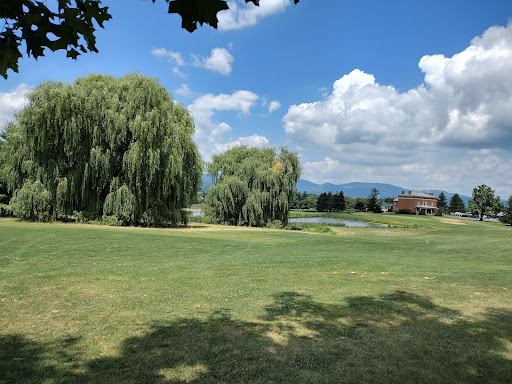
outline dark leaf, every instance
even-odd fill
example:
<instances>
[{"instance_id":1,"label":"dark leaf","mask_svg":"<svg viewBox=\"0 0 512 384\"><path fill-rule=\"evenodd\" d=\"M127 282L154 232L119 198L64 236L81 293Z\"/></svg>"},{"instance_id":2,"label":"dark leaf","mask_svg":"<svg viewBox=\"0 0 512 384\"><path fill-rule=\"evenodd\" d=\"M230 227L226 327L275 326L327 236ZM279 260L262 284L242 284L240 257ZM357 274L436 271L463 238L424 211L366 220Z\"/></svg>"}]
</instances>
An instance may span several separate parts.
<instances>
[{"instance_id":1,"label":"dark leaf","mask_svg":"<svg viewBox=\"0 0 512 384\"><path fill-rule=\"evenodd\" d=\"M182 16L182 27L192 33L197 27L197 23L202 24L206 23L215 28L217 28L218 21L217 14L220 11L228 9L227 2L223 0L175 0L169 2L169 13L176 13Z\"/></svg>"}]
</instances>

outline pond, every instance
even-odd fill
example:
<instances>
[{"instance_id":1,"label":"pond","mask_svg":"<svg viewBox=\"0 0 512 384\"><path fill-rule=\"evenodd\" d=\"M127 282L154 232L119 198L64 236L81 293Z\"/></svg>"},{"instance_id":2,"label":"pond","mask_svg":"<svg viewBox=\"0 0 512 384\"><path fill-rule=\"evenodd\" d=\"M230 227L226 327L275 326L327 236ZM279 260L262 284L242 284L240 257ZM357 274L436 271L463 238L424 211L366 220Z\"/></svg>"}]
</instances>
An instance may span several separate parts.
<instances>
[{"instance_id":1,"label":"pond","mask_svg":"<svg viewBox=\"0 0 512 384\"><path fill-rule=\"evenodd\" d=\"M331 218L313 217L306 218L290 218L288 223L302 223L325 224L343 224L348 227L389 227L389 225L385 224L372 223L368 222L362 222L343 220ZM188 213L192 216L204 216L204 211L200 210L189 210Z\"/></svg>"},{"instance_id":2,"label":"pond","mask_svg":"<svg viewBox=\"0 0 512 384\"><path fill-rule=\"evenodd\" d=\"M290 218L288 223L304 223L327 224L344 224L348 227L389 227L389 225L385 224L372 223L366 222L360 222L344 220L330 218L312 217L307 218Z\"/></svg>"}]
</instances>

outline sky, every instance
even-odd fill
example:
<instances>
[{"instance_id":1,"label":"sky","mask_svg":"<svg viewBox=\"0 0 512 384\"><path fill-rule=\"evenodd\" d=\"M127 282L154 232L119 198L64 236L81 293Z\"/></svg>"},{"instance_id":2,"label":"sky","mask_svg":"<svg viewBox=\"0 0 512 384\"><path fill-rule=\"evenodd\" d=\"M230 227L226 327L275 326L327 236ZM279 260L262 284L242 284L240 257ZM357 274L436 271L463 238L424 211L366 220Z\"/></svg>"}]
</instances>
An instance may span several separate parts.
<instances>
[{"instance_id":1,"label":"sky","mask_svg":"<svg viewBox=\"0 0 512 384\"><path fill-rule=\"evenodd\" d=\"M290 0L260 0L260 7L237 0L228 0L229 10L220 12L218 31L206 25L191 33L181 29L181 16L168 14L164 0L112 0L105 2L113 18L96 31L98 53L83 54L76 60L67 59L64 52L49 52L37 60L24 56L19 63L19 73L8 71L8 80L0 79L0 130L26 102L24 95L46 80L73 82L78 77L93 73L108 73L118 77L135 71L157 79L175 99L189 109L194 118L196 130L194 137L204 160L238 145L285 148L299 155L303 179L318 183L378 182L392 184L409 189L438 189L470 196L474 187L485 183L504 199L512 194L512 1L508 0L389 0L301 0L297 6Z\"/></svg>"}]
</instances>

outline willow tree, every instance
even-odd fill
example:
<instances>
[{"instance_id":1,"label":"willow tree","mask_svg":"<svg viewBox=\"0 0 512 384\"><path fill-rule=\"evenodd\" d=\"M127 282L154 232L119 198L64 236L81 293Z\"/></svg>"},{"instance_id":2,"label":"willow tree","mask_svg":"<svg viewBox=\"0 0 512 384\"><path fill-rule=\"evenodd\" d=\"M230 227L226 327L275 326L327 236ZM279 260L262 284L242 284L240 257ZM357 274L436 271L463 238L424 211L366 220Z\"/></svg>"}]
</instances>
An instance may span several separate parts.
<instances>
[{"instance_id":1,"label":"willow tree","mask_svg":"<svg viewBox=\"0 0 512 384\"><path fill-rule=\"evenodd\" d=\"M215 185L210 188L205 199L206 209L206 216L219 223L234 225L263 226L278 221L287 225L289 208L292 201L296 184L300 176L300 165L296 155L282 148L278 155L275 150L270 148L265 149L249 148L243 146L234 148L221 154L213 156L212 162L207 165L208 172L215 181Z\"/></svg>"},{"instance_id":2,"label":"willow tree","mask_svg":"<svg viewBox=\"0 0 512 384\"><path fill-rule=\"evenodd\" d=\"M30 219L43 219L64 217L78 213L90 218L113 216L125 225L148 225L168 223L176 224L183 219L182 210L196 193L199 186L202 166L199 153L192 137L194 130L193 120L184 107L173 101L166 89L153 80L137 73L118 78L107 75L91 75L78 79L72 84L57 82L44 82L28 95L28 104L7 128L3 147L4 168L9 188L13 191L12 206L18 216Z\"/></svg>"}]
</instances>

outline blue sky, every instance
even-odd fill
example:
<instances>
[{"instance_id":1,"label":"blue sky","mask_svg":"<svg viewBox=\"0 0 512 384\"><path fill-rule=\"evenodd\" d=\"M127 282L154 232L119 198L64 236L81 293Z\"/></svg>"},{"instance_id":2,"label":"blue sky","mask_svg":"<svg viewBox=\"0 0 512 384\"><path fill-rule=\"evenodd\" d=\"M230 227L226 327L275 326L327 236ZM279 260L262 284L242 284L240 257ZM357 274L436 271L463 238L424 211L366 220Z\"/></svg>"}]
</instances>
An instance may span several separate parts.
<instances>
[{"instance_id":1,"label":"blue sky","mask_svg":"<svg viewBox=\"0 0 512 384\"><path fill-rule=\"evenodd\" d=\"M295 7L290 0L261 0L259 8L230 0L231 10L219 14L219 31L205 25L191 34L181 28L181 17L167 14L165 1L135 0L104 1L114 18L96 32L98 53L83 54L75 61L66 58L63 52L51 53L37 60L25 57L21 61L18 75L10 71L8 80L0 80L0 126L4 125L23 104L24 94L44 80L73 81L76 77L98 72L120 75L136 71L155 78L180 102L192 112L196 126L195 138L204 159L237 145L286 147L299 155L305 179L315 182L343 183L356 181L389 183L411 189L434 188L469 195L474 187L485 182L504 198L512 194L512 4L509 0L382 1L302 0Z\"/></svg>"}]
</instances>

